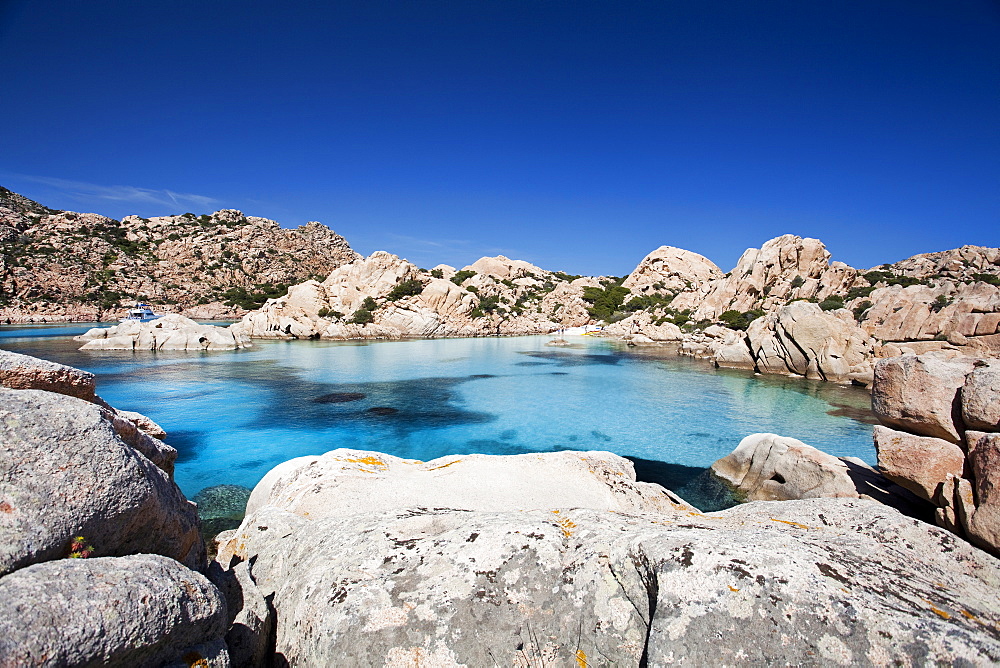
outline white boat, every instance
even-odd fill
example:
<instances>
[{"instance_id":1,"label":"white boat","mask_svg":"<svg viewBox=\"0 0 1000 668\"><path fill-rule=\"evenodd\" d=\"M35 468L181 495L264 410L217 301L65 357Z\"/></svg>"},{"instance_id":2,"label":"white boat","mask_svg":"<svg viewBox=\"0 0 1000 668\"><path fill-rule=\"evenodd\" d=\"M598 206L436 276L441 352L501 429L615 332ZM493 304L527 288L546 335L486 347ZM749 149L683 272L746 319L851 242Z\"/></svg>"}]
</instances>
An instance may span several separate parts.
<instances>
[{"instance_id":1,"label":"white boat","mask_svg":"<svg viewBox=\"0 0 1000 668\"><path fill-rule=\"evenodd\" d=\"M121 318L119 322L148 322L162 316L154 313L150 305L143 303L137 303L134 308L130 309L125 317Z\"/></svg>"}]
</instances>

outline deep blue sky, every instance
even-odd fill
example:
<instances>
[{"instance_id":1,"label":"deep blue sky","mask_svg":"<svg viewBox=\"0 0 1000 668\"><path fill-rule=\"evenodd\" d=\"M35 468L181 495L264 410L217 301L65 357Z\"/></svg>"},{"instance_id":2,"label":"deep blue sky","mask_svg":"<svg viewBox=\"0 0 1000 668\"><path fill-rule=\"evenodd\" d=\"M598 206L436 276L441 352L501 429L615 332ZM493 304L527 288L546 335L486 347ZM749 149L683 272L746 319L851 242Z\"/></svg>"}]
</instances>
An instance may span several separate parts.
<instances>
[{"instance_id":1,"label":"deep blue sky","mask_svg":"<svg viewBox=\"0 0 1000 668\"><path fill-rule=\"evenodd\" d=\"M994 0L863 0L856 1L708 0L520 0L303 2L0 0L0 184L57 208L145 216L235 208L292 226L318 219L342 234L362 253L386 249L422 265L470 263L481 255L501 253L572 273L625 274L651 249L666 243L702 253L728 271L745 249L784 232L821 238L837 259L862 267L968 243L1000 247L1000 5Z\"/></svg>"}]
</instances>

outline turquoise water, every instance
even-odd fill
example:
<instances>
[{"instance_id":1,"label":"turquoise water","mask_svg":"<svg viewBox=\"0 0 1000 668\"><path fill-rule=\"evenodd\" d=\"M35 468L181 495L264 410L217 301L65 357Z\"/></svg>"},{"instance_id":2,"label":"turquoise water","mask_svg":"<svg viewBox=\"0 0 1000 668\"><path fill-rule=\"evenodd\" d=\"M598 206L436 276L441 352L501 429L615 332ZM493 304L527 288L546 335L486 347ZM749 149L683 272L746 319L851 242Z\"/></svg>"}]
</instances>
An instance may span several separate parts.
<instances>
[{"instance_id":1,"label":"turquoise water","mask_svg":"<svg viewBox=\"0 0 1000 668\"><path fill-rule=\"evenodd\" d=\"M189 498L203 488L219 484L253 485L273 466L290 458L342 447L372 450L425 461L442 455L475 452L505 454L572 449L605 450L646 461L677 490L715 461L729 453L746 434L766 431L794 437L837 456L853 455L874 464L871 426L865 422L869 396L864 390L810 381L717 370L705 363L657 351L625 349L612 342L582 336L573 348L547 348L548 336L379 342L261 341L242 351L147 353L78 350L70 336L90 326L0 327L0 347L83 368L98 375L98 393L114 406L147 414L169 432L166 441L179 450L175 479Z\"/></svg>"}]
</instances>

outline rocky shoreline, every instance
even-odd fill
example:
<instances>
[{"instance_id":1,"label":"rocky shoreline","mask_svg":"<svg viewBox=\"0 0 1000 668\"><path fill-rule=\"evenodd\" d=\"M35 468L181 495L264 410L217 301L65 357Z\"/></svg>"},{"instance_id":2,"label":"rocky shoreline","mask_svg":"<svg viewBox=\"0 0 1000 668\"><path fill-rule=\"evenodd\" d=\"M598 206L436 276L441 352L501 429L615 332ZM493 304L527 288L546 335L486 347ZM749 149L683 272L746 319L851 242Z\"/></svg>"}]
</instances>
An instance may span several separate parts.
<instances>
[{"instance_id":1,"label":"rocky shoreline","mask_svg":"<svg viewBox=\"0 0 1000 668\"><path fill-rule=\"evenodd\" d=\"M830 457L797 441L763 433L749 437L713 468L748 501L722 512L703 513L661 486L637 481L632 462L607 452L564 452L508 456L462 455L423 462L346 449L288 461L274 468L252 491L240 526L215 538L215 559L208 560L196 510L171 480L175 450L161 441L162 430L142 415L117 412L98 397L92 374L22 355L0 352L0 459L8 473L0 486L0 665L530 665L626 665L778 663L831 665L921 663L992 665L1000 660L1000 547L996 493L1000 444L1000 359L910 355L881 361L874 367L873 408L883 424L877 469Z\"/></svg>"}]
</instances>

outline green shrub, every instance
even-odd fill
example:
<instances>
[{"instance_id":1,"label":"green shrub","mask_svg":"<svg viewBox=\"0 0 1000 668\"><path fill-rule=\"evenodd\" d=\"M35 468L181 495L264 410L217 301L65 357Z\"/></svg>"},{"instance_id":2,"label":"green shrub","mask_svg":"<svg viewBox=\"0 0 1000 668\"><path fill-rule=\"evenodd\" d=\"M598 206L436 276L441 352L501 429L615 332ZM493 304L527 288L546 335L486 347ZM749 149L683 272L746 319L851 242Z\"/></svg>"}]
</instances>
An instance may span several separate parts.
<instances>
[{"instance_id":1,"label":"green shrub","mask_svg":"<svg viewBox=\"0 0 1000 668\"><path fill-rule=\"evenodd\" d=\"M366 324L374 321L374 317L370 310L363 308L359 308L354 314L350 322L354 324Z\"/></svg>"},{"instance_id":2,"label":"green shrub","mask_svg":"<svg viewBox=\"0 0 1000 668\"><path fill-rule=\"evenodd\" d=\"M872 302L868 300L865 300L858 303L853 309L853 314L855 319L859 322L863 321L864 313L873 306Z\"/></svg>"},{"instance_id":3,"label":"green shrub","mask_svg":"<svg viewBox=\"0 0 1000 668\"><path fill-rule=\"evenodd\" d=\"M864 287L853 287L848 290L845 301L850 301L862 297L867 297L874 291L875 287L873 286L868 286Z\"/></svg>"},{"instance_id":4,"label":"green shrub","mask_svg":"<svg viewBox=\"0 0 1000 668\"><path fill-rule=\"evenodd\" d=\"M935 299L930 305L930 310L934 312L938 312L949 305L953 302L953 298L950 298L944 295L938 295Z\"/></svg>"},{"instance_id":5,"label":"green shrub","mask_svg":"<svg viewBox=\"0 0 1000 668\"><path fill-rule=\"evenodd\" d=\"M750 323L766 313L762 310L757 309L745 312L741 312L734 310L728 310L720 315L719 320L721 323L732 329L741 331L746 330Z\"/></svg>"},{"instance_id":6,"label":"green shrub","mask_svg":"<svg viewBox=\"0 0 1000 668\"><path fill-rule=\"evenodd\" d=\"M800 287L805 284L805 279L800 276L796 276L791 282L791 288L796 289Z\"/></svg>"},{"instance_id":7,"label":"green shrub","mask_svg":"<svg viewBox=\"0 0 1000 668\"><path fill-rule=\"evenodd\" d=\"M461 285L464 281L476 275L477 272L470 270L461 270L456 273L450 280L457 285Z\"/></svg>"},{"instance_id":8,"label":"green shrub","mask_svg":"<svg viewBox=\"0 0 1000 668\"><path fill-rule=\"evenodd\" d=\"M180 239L181 238L179 234L177 233L170 233L167 237L168 240L172 241L176 241Z\"/></svg>"},{"instance_id":9,"label":"green shrub","mask_svg":"<svg viewBox=\"0 0 1000 668\"><path fill-rule=\"evenodd\" d=\"M324 318L330 314L331 309L330 309L326 307L322 307L324 308L320 308L317 314L319 318Z\"/></svg>"},{"instance_id":10,"label":"green shrub","mask_svg":"<svg viewBox=\"0 0 1000 668\"><path fill-rule=\"evenodd\" d=\"M593 305L587 309L589 313L594 319L609 321L614 313L621 310L625 298L631 291L611 281L605 281L604 288L584 287L583 299Z\"/></svg>"},{"instance_id":11,"label":"green shrub","mask_svg":"<svg viewBox=\"0 0 1000 668\"><path fill-rule=\"evenodd\" d=\"M443 270L439 269L433 269L430 271L430 275L434 278L440 279L443 278Z\"/></svg>"},{"instance_id":12,"label":"green shrub","mask_svg":"<svg viewBox=\"0 0 1000 668\"><path fill-rule=\"evenodd\" d=\"M423 291L424 287L420 280L412 279L400 283L395 286L385 298L389 301L396 301L404 297L418 295Z\"/></svg>"},{"instance_id":13,"label":"green shrub","mask_svg":"<svg viewBox=\"0 0 1000 668\"><path fill-rule=\"evenodd\" d=\"M844 304L843 297L836 295L832 295L819 303L820 308L824 311L834 310L844 308Z\"/></svg>"},{"instance_id":14,"label":"green shrub","mask_svg":"<svg viewBox=\"0 0 1000 668\"><path fill-rule=\"evenodd\" d=\"M996 286L1000 286L1000 276L994 274L984 273L973 273L972 278L976 281L985 282L992 285Z\"/></svg>"},{"instance_id":15,"label":"green shrub","mask_svg":"<svg viewBox=\"0 0 1000 668\"><path fill-rule=\"evenodd\" d=\"M556 278L563 281L570 282L577 279L583 277L580 275L571 275L560 271L556 271L551 273Z\"/></svg>"}]
</instances>

